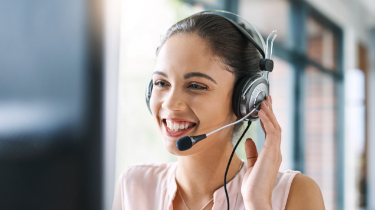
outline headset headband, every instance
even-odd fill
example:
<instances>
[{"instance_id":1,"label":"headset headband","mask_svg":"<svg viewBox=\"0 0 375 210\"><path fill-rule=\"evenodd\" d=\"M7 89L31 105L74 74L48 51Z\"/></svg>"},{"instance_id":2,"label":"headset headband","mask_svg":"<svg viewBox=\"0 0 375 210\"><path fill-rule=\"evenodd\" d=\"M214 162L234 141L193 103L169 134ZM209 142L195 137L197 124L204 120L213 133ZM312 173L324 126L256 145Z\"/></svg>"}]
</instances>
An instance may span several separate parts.
<instances>
[{"instance_id":1,"label":"headset headband","mask_svg":"<svg viewBox=\"0 0 375 210\"><path fill-rule=\"evenodd\" d=\"M205 11L194 14L193 15L207 14L211 14L220 16L226 19L232 23L232 25L236 27L243 35L247 37L249 41L253 44L260 53L264 59L265 57L266 59L266 55L263 48L261 47L247 31L237 23L231 19L221 15L220 15L216 13L221 13L233 15L241 20L252 28L256 33L264 48L264 46L265 44L263 39L258 30L255 28L249 23L244 19L238 15L237 14L226 11L220 10L207 10L209 11Z\"/></svg>"},{"instance_id":2,"label":"headset headband","mask_svg":"<svg viewBox=\"0 0 375 210\"><path fill-rule=\"evenodd\" d=\"M267 38L266 43L267 44L265 44L263 39L258 30L249 23L247 21L236 14L229 12L221 10L207 10L209 11L205 11L194 14L192 16L204 14L211 14L219 16L226 19L227 20L234 26L249 40L262 56L262 59L260 59L259 64L260 69L266 72L272 72L273 68L273 61L271 60L273 43L277 35L277 31L275 30L271 32ZM222 15L216 14L218 13L222 13L228 15L228 14L233 16L242 20L245 27L241 27L240 25L231 19L226 17ZM247 29L251 31L254 31L260 41L261 47L255 40L246 30ZM268 54L268 46L269 40L273 35L273 37L271 41L271 47L270 54ZM246 28L246 24L252 28Z\"/></svg>"}]
</instances>

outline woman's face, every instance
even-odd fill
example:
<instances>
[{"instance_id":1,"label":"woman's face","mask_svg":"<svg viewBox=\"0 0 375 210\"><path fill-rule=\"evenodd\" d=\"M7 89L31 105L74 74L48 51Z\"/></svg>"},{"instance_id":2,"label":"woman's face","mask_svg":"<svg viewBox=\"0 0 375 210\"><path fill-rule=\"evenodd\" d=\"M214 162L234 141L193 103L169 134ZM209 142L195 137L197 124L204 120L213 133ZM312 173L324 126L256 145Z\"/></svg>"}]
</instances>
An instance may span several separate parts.
<instances>
[{"instance_id":1,"label":"woman's face","mask_svg":"<svg viewBox=\"0 0 375 210\"><path fill-rule=\"evenodd\" d=\"M231 139L233 128L228 128L211 135L188 150L182 152L177 149L176 145L176 141L183 136L194 136L208 133L218 128L234 121L236 118L232 110L232 94L234 81L235 79L234 74L225 69L218 59L212 56L207 49L205 41L197 35L193 34L178 34L170 37L164 44L160 50L157 60L155 70L152 77L154 85L150 102L151 109L155 120L164 140L164 145L170 153L178 155L188 155L207 150L214 147L227 146L226 144L231 144Z\"/></svg>"}]
</instances>

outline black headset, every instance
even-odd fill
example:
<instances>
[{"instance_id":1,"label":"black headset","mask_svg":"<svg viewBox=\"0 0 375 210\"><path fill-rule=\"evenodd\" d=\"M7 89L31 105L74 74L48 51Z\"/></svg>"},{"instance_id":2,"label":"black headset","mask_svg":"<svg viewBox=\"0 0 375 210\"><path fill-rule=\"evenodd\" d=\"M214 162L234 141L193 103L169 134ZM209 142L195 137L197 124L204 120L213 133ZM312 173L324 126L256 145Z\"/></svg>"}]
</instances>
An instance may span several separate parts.
<instances>
[{"instance_id":1,"label":"black headset","mask_svg":"<svg viewBox=\"0 0 375 210\"><path fill-rule=\"evenodd\" d=\"M260 104L269 94L269 87L268 72L272 72L274 65L272 60L267 58L263 50L249 33L242 27L238 24L232 20L223 16L217 15L226 19L242 33L255 47L258 50L262 57L259 61L259 67L265 73L258 73L253 76L249 76L242 78L237 81L233 92L232 101L232 107L234 112L238 119L242 118L252 111L254 108L258 110ZM153 86L153 82L152 78L146 89L145 95L147 107L152 115L150 105L150 99L152 94ZM213 14L213 12L222 12L231 14L238 16L232 13L224 11L211 10L194 14L192 16L196 15L205 14ZM251 121L255 121L258 117L258 112L256 111L248 117L246 118ZM275 36L272 41L274 40ZM267 43L268 45L268 38Z\"/></svg>"}]
</instances>

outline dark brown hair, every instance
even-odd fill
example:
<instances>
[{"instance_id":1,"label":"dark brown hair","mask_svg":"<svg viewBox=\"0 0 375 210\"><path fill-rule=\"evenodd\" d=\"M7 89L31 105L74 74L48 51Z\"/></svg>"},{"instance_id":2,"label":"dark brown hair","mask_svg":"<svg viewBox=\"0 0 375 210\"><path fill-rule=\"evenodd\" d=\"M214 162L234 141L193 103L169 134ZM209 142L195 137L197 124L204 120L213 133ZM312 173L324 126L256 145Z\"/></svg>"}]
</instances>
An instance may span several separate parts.
<instances>
[{"instance_id":1,"label":"dark brown hair","mask_svg":"<svg viewBox=\"0 0 375 210\"><path fill-rule=\"evenodd\" d=\"M246 76L253 76L261 71L259 67L260 54L251 42L234 26L227 20L219 15L209 14L200 14L188 17L178 22L171 27L163 38L160 46L157 50L157 55L165 42L172 36L178 34L196 34L205 40L209 51L215 56L217 56L227 69L234 74L236 79L235 82ZM244 28L244 24L239 24ZM251 31L247 30L251 35Z\"/></svg>"}]
</instances>

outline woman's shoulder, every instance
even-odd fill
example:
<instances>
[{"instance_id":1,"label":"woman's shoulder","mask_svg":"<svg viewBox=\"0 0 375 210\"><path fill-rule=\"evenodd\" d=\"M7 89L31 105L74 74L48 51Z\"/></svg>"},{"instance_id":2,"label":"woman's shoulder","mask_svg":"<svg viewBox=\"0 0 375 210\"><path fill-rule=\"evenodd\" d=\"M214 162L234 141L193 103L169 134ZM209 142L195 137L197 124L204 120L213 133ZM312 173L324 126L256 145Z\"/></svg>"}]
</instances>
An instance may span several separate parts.
<instances>
[{"instance_id":1,"label":"woman's shoulder","mask_svg":"<svg viewBox=\"0 0 375 210\"><path fill-rule=\"evenodd\" d=\"M324 204L323 197L320 189L317 183L310 177L306 175L300 173L294 178L290 188L289 196L288 196L286 205L286 209L307 209L305 210L314 209L325 209Z\"/></svg>"},{"instance_id":2,"label":"woman's shoulder","mask_svg":"<svg viewBox=\"0 0 375 210\"><path fill-rule=\"evenodd\" d=\"M276 178L273 189L272 196L272 206L276 209L284 209L287 201L290 188L294 178L299 174L302 172L289 169L285 171L279 171Z\"/></svg>"},{"instance_id":3,"label":"woman's shoulder","mask_svg":"<svg viewBox=\"0 0 375 210\"><path fill-rule=\"evenodd\" d=\"M303 174L299 171L296 171L288 169L288 170L281 172L279 170L274 186L272 196L272 204L275 209L324 209L324 204L321 192L318 186L314 180L308 176ZM308 207L307 203L312 205Z\"/></svg>"},{"instance_id":4,"label":"woman's shoulder","mask_svg":"<svg viewBox=\"0 0 375 210\"><path fill-rule=\"evenodd\" d=\"M167 179L167 177L171 176L174 171L175 168L177 163L175 162L171 162L169 163L159 163L139 164L133 165L126 167L124 171L121 173L120 177L120 181L124 183L133 183L138 182L148 184L150 184L150 182L159 182Z\"/></svg>"}]
</instances>

